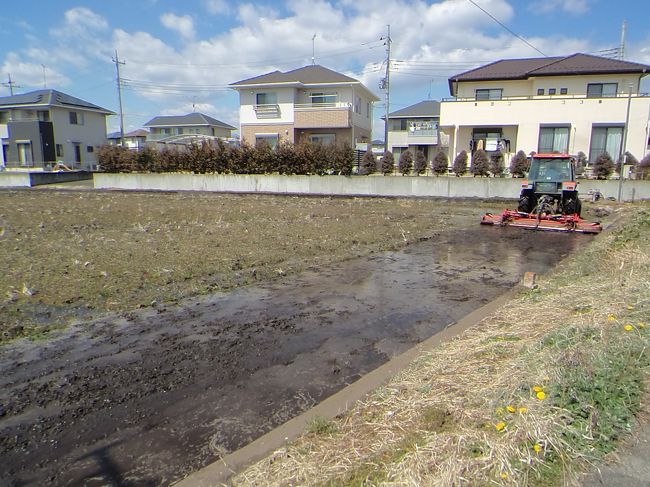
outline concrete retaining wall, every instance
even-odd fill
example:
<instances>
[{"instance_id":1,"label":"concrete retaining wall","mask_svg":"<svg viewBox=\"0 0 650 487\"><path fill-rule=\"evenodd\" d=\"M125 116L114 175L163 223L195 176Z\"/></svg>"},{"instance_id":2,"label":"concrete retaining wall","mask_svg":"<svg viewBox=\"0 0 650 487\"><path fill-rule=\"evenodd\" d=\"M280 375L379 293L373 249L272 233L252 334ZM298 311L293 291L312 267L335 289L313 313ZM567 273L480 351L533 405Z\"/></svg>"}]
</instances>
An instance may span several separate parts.
<instances>
[{"instance_id":1,"label":"concrete retaining wall","mask_svg":"<svg viewBox=\"0 0 650 487\"><path fill-rule=\"evenodd\" d=\"M195 174L183 173L148 174L120 174L94 173L94 187L99 189L153 190L172 191L209 191L218 192L296 194L379 196L447 197L518 198L522 179L498 178L403 176L306 176ZM579 180L579 192L583 198L587 198L590 191L600 191L604 197L618 198L618 180L599 181L595 180ZM627 201L642 199L650 199L650 181L623 181L622 198Z\"/></svg>"},{"instance_id":2,"label":"concrete retaining wall","mask_svg":"<svg viewBox=\"0 0 650 487\"><path fill-rule=\"evenodd\" d=\"M37 172L7 171L0 173L0 187L28 187L47 184L52 184L92 179L92 173L87 171L44 172L40 171Z\"/></svg>"},{"instance_id":3,"label":"concrete retaining wall","mask_svg":"<svg viewBox=\"0 0 650 487\"><path fill-rule=\"evenodd\" d=\"M0 187L27 187L31 186L30 178L29 173L24 172L0 172Z\"/></svg>"}]
</instances>

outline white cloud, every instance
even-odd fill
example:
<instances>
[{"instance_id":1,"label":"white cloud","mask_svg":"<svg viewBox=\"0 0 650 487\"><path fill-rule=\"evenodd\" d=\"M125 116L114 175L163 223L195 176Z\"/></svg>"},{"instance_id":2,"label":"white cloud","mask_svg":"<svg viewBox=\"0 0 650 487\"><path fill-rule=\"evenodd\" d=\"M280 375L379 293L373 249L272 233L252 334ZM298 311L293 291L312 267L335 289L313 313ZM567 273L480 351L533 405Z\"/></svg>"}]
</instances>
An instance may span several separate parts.
<instances>
[{"instance_id":1,"label":"white cloud","mask_svg":"<svg viewBox=\"0 0 650 487\"><path fill-rule=\"evenodd\" d=\"M556 13L562 11L573 14L584 14L589 10L590 4L589 6L590 0L543 0L532 2L529 8L533 12Z\"/></svg>"},{"instance_id":2,"label":"white cloud","mask_svg":"<svg viewBox=\"0 0 650 487\"><path fill-rule=\"evenodd\" d=\"M193 19L188 15L184 15L182 16L171 13L165 13L160 18L162 25L171 30L176 32L181 35L184 39L189 40L193 39L195 35L194 24Z\"/></svg>"},{"instance_id":3,"label":"white cloud","mask_svg":"<svg viewBox=\"0 0 650 487\"><path fill-rule=\"evenodd\" d=\"M230 13L230 8L229 3L225 0L204 0L204 4L206 9L210 14L215 15L220 14L225 15Z\"/></svg>"},{"instance_id":4,"label":"white cloud","mask_svg":"<svg viewBox=\"0 0 650 487\"><path fill-rule=\"evenodd\" d=\"M18 84L21 88L20 93L31 89L40 89L44 87L50 88L55 87L65 86L70 84L70 79L61 73L49 66L39 63L30 62L22 60L16 53L9 53L0 69L2 73L11 73L13 80L16 80Z\"/></svg>"}]
</instances>

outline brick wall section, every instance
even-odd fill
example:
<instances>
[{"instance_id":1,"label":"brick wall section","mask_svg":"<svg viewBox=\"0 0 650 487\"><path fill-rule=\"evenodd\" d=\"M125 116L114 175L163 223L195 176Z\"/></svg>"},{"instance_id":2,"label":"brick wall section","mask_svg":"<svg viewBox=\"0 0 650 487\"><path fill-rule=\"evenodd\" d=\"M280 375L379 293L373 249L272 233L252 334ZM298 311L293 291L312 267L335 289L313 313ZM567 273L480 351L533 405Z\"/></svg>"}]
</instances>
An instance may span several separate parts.
<instances>
[{"instance_id":1,"label":"brick wall section","mask_svg":"<svg viewBox=\"0 0 650 487\"><path fill-rule=\"evenodd\" d=\"M280 142L294 142L294 128L292 124L270 124L266 125L241 125L241 137L242 141L254 145L255 143L255 134L267 134L278 133Z\"/></svg>"},{"instance_id":2,"label":"brick wall section","mask_svg":"<svg viewBox=\"0 0 650 487\"><path fill-rule=\"evenodd\" d=\"M349 109L343 110L322 110L294 111L295 128L347 128L351 127L350 114Z\"/></svg>"}]
</instances>

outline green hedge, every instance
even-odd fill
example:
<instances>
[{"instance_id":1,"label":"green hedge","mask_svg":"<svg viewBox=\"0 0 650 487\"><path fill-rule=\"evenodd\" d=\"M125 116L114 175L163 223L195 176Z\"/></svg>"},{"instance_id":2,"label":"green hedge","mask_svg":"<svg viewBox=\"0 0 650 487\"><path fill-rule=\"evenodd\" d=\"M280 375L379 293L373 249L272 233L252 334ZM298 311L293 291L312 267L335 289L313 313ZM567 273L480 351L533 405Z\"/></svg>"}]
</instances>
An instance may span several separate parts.
<instances>
[{"instance_id":1,"label":"green hedge","mask_svg":"<svg viewBox=\"0 0 650 487\"><path fill-rule=\"evenodd\" d=\"M180 148L174 147L158 150L148 147L136 152L120 146L102 146L98 152L98 160L101 170L111 173L146 172L160 173L165 172L179 172L237 174L287 174L320 175L330 174L347 175L352 174L355 161L354 152L349 144L330 146L308 143L294 145L289 143L281 144L272 149L268 144L261 144L255 147L246 144L236 147L229 146L220 141L215 143L205 142Z\"/></svg>"}]
</instances>

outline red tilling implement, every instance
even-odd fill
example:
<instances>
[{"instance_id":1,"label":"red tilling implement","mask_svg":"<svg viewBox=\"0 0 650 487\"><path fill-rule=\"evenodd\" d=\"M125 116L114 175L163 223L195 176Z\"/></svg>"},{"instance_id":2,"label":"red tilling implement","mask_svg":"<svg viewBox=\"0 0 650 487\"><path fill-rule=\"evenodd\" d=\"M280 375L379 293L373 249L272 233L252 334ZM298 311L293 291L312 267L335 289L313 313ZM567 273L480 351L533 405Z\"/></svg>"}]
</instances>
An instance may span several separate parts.
<instances>
[{"instance_id":1,"label":"red tilling implement","mask_svg":"<svg viewBox=\"0 0 650 487\"><path fill-rule=\"evenodd\" d=\"M506 210L498 216L487 212L482 219L481 224L488 225L507 226L523 228L532 230L566 232L573 232L593 234L599 234L602 230L602 225L597 222L594 223L583 220L577 214L569 215L564 215L530 214L522 212L509 210Z\"/></svg>"}]
</instances>

